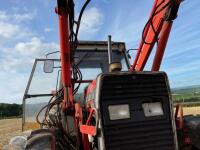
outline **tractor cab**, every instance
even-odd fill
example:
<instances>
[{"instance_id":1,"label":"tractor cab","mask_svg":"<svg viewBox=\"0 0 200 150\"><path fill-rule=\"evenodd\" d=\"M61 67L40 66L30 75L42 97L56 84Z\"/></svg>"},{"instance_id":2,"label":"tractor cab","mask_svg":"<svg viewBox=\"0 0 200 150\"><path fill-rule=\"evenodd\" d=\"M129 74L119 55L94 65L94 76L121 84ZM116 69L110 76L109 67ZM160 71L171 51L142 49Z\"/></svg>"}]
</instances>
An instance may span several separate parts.
<instances>
[{"instance_id":1,"label":"tractor cab","mask_svg":"<svg viewBox=\"0 0 200 150\"><path fill-rule=\"evenodd\" d=\"M53 54L55 56L57 52L46 54L46 58L42 59L35 59L33 66L23 98L23 113L22 126L22 130L34 129L41 128L37 122L36 118L41 109L47 105L52 96L58 91L60 87L61 77L61 68L60 59L56 59L52 58ZM82 97L80 98L85 88L90 83L95 79L98 74L102 73L106 73L109 71L108 54L108 45L106 41L80 41L77 49L74 56L75 64L80 68L82 75L82 82L78 92L74 101L82 99L83 101L82 103L85 103ZM112 57L113 61L118 62L122 64L124 70L128 70L129 66L128 58L125 50L125 43L121 42L112 42ZM39 122L40 120L41 122L45 114L45 110L44 108L38 117Z\"/></svg>"},{"instance_id":2,"label":"tractor cab","mask_svg":"<svg viewBox=\"0 0 200 150\"><path fill-rule=\"evenodd\" d=\"M92 85L94 85L96 78L99 74L104 74L109 72L109 67L110 69L111 64L109 64L108 43L107 41L79 41L79 44L74 56L74 59L75 63L79 68L83 77L82 76L81 84L79 90L75 96L75 102L80 101L81 101L81 104L85 104L87 99L89 95L91 95L92 90L89 89L92 89L87 87L96 87ZM128 59L128 55L126 51L125 44L124 42L112 42L111 45L112 52L112 56L110 56L112 60L112 64L120 64L121 68L121 70L128 70L130 66L129 60Z\"/></svg>"}]
</instances>

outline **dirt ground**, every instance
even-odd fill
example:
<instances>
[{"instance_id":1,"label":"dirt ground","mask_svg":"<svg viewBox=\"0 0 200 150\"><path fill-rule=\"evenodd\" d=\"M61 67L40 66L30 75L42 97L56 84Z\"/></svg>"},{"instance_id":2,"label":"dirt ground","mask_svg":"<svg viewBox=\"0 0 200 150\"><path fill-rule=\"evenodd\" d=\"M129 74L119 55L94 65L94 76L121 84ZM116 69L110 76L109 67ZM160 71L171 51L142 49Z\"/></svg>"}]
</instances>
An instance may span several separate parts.
<instances>
[{"instance_id":1,"label":"dirt ground","mask_svg":"<svg viewBox=\"0 0 200 150\"><path fill-rule=\"evenodd\" d=\"M21 133L21 119L17 118L19 119L8 119L0 120L0 150L2 149L4 145L8 144L9 141L11 137L18 135Z\"/></svg>"},{"instance_id":2,"label":"dirt ground","mask_svg":"<svg viewBox=\"0 0 200 150\"><path fill-rule=\"evenodd\" d=\"M183 114L186 115L193 115L191 114L196 115L200 115L200 106L196 106L198 107L184 107L183 110Z\"/></svg>"}]
</instances>

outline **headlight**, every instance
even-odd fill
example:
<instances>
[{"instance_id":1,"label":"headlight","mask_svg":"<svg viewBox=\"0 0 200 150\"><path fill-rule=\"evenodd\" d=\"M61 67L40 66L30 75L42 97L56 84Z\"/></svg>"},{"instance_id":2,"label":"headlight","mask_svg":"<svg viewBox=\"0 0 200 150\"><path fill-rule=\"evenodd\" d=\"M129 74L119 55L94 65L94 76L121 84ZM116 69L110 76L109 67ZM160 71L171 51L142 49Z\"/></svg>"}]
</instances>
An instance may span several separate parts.
<instances>
[{"instance_id":1,"label":"headlight","mask_svg":"<svg viewBox=\"0 0 200 150\"><path fill-rule=\"evenodd\" d=\"M164 114L163 111L162 103L160 102L153 102L151 103L143 103L142 105L144 113L146 117L157 116L163 115Z\"/></svg>"},{"instance_id":2,"label":"headlight","mask_svg":"<svg viewBox=\"0 0 200 150\"><path fill-rule=\"evenodd\" d=\"M121 105L112 105L108 106L109 113L110 119L111 120L113 120L126 119L130 118L129 104L128 106L128 104L125 104Z\"/></svg>"}]
</instances>

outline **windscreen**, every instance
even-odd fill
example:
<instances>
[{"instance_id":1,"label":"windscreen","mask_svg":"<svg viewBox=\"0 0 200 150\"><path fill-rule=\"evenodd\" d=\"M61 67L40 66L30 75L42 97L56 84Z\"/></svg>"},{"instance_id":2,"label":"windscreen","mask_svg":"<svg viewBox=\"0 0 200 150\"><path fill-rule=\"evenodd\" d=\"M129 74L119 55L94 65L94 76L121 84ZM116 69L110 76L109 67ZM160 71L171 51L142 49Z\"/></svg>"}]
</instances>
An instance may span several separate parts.
<instances>
[{"instance_id":1,"label":"windscreen","mask_svg":"<svg viewBox=\"0 0 200 150\"><path fill-rule=\"evenodd\" d=\"M82 69L87 70L88 68L88 72L90 71L92 73L91 71L95 71L94 72L100 69L102 73L107 73L108 71L109 64L108 59L108 52L107 50L97 51L88 51L84 50L86 51L76 51L75 56L75 64L77 64L81 70ZM123 70L127 70L127 65L125 61L124 54L121 52L117 50L116 50L112 52L112 62L121 62L123 67Z\"/></svg>"},{"instance_id":2,"label":"windscreen","mask_svg":"<svg viewBox=\"0 0 200 150\"><path fill-rule=\"evenodd\" d=\"M36 117L41 109L48 103L52 96L52 93L56 92L58 88L58 84L60 71L59 65L60 67L60 62L58 61L54 61L54 69L52 73L45 73L44 70L44 61L46 60L36 60L34 65L33 68L32 73L29 79L30 83L30 84L27 85L27 90L26 90L23 108L24 112L23 119L23 126L24 130L39 128L39 125L37 124ZM38 118L40 122L43 119L45 110L45 108L40 114Z\"/></svg>"},{"instance_id":3,"label":"windscreen","mask_svg":"<svg viewBox=\"0 0 200 150\"><path fill-rule=\"evenodd\" d=\"M87 50L89 51L77 51L75 57L75 63L78 65L80 70L82 74L82 79L85 80L95 80L97 76L101 73L107 73L108 71L109 64L108 61L108 52L107 50L95 51L91 51ZM113 62L121 62L123 71L126 70L127 72L128 68L127 65L125 61L124 54L116 50L112 52L112 58ZM79 89L75 95L75 101L81 103L83 106L85 102L84 97L84 90L88 87L89 83L81 83ZM77 83L76 86L78 85Z\"/></svg>"}]
</instances>

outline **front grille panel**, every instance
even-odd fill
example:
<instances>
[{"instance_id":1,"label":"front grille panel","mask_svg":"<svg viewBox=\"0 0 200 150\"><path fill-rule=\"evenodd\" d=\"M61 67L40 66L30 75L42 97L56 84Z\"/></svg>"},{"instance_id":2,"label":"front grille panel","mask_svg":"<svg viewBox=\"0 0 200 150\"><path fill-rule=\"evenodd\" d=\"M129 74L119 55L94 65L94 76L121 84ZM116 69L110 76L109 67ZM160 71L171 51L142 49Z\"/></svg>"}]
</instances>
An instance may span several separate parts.
<instances>
[{"instance_id":1,"label":"front grille panel","mask_svg":"<svg viewBox=\"0 0 200 150\"><path fill-rule=\"evenodd\" d=\"M162 73L157 73L151 74L145 73L143 74L132 74L110 75L103 75L101 83L100 105L102 117L104 138L105 145L107 150L146 150L144 149L153 150L175 150L174 137L172 126L170 110L169 93L166 81L166 76ZM131 115L131 119L119 120L111 121L109 118L108 105L116 105L118 104L129 104L130 111ZM151 101L161 101L163 105L164 116L150 117L145 117L142 107L142 103L147 99Z\"/></svg>"},{"instance_id":2,"label":"front grille panel","mask_svg":"<svg viewBox=\"0 0 200 150\"><path fill-rule=\"evenodd\" d=\"M171 145L171 149L174 149L173 140L172 142L173 136L173 135L171 131L172 130L171 126L167 124L167 122L164 124L159 124L159 122L153 122L155 123L151 126L147 125L144 123L139 126L133 126L138 124L134 123L134 125L127 127L122 126L124 125L117 125L114 127L105 127L104 130L105 130L104 135L107 141L107 146L106 144L107 149L118 149L116 148L125 149L141 149L139 148L146 149L158 149L162 147L165 143L167 147Z\"/></svg>"}]
</instances>

